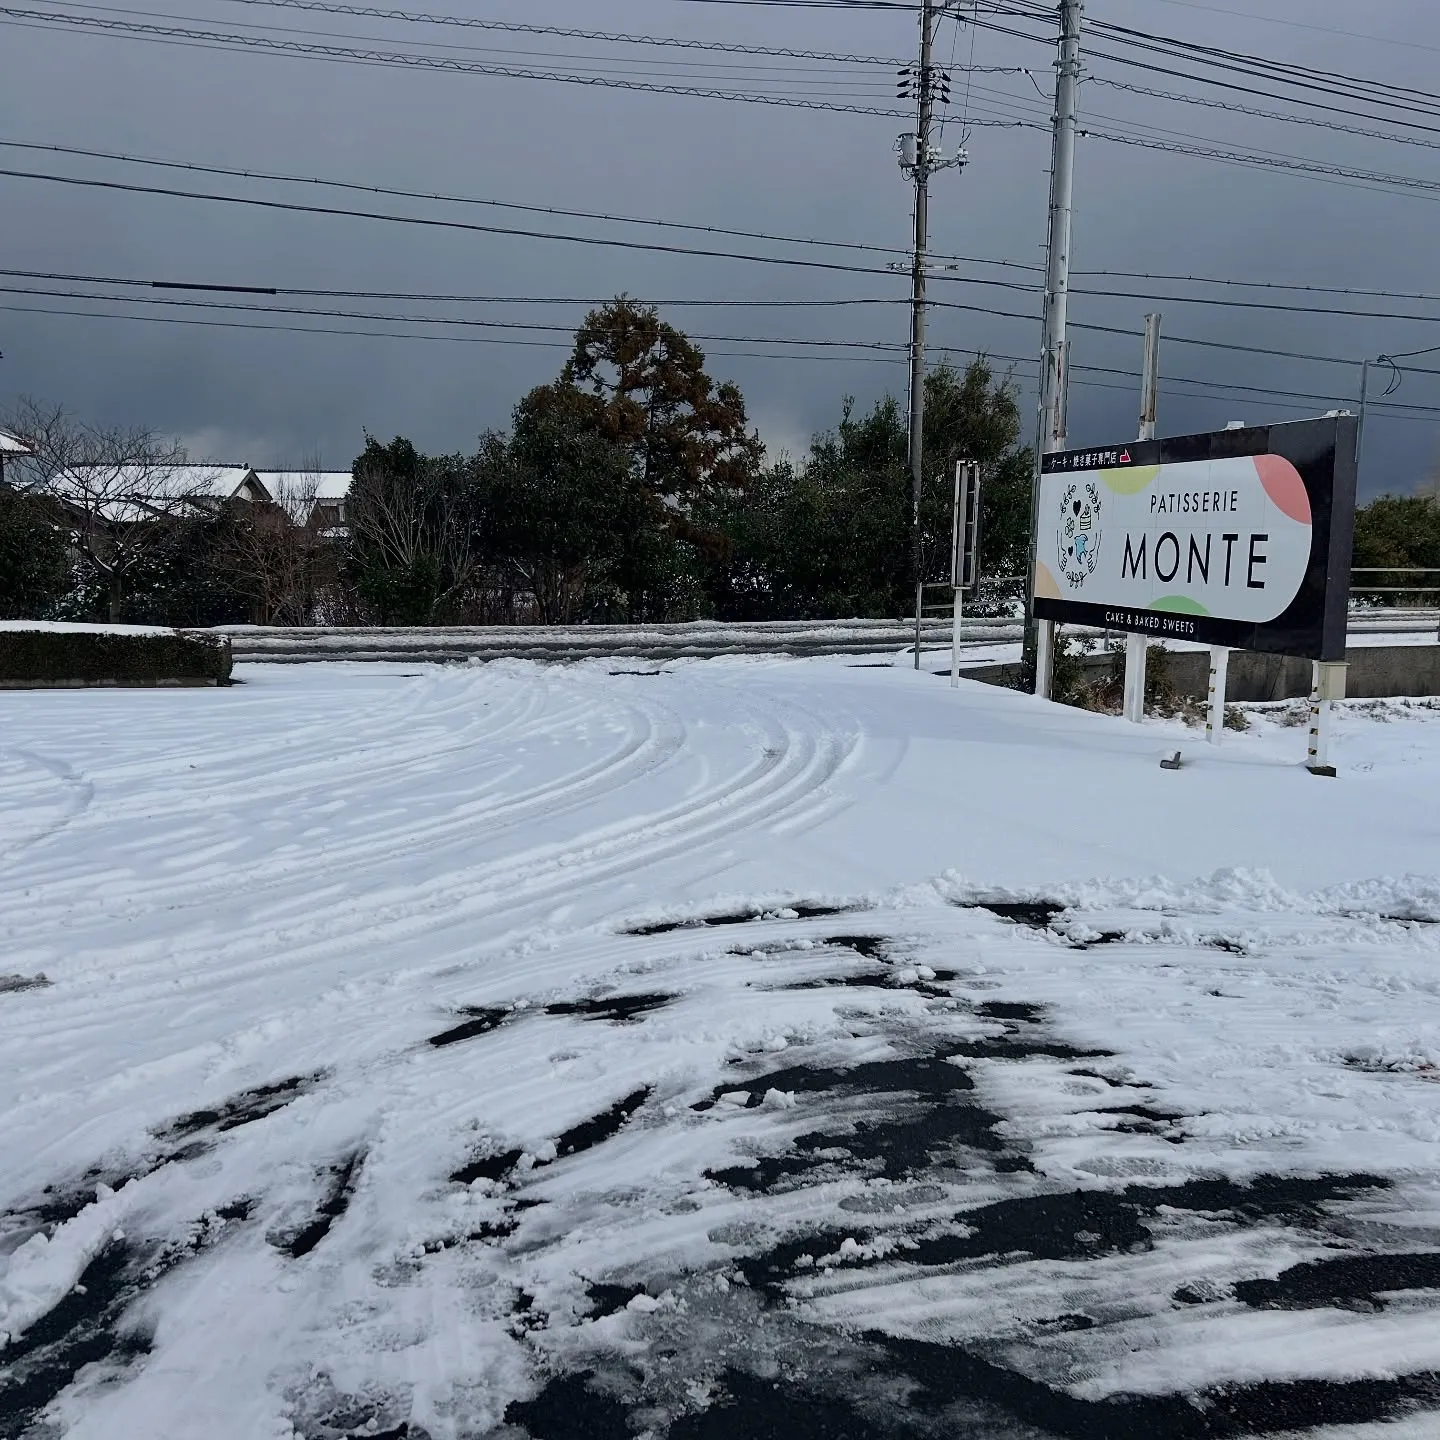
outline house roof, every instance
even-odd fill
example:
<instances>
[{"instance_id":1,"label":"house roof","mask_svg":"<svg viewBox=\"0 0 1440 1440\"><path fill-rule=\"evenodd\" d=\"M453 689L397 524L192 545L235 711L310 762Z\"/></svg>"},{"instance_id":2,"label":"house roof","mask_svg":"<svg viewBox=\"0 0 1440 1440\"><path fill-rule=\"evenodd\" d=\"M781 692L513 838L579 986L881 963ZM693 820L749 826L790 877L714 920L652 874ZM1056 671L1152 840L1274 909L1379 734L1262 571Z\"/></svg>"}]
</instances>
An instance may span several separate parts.
<instances>
[{"instance_id":1,"label":"house roof","mask_svg":"<svg viewBox=\"0 0 1440 1440\"><path fill-rule=\"evenodd\" d=\"M351 472L321 472L300 470L286 471L267 471L256 471L262 483L274 494L284 489L305 494L313 485L315 500L322 502L333 502L342 500L347 496L352 484Z\"/></svg>"},{"instance_id":2,"label":"house roof","mask_svg":"<svg viewBox=\"0 0 1440 1440\"><path fill-rule=\"evenodd\" d=\"M74 467L51 478L49 489L61 499L100 513L108 520L134 521L155 513L157 509L193 500L222 500L234 498L257 478L249 467L186 464L167 468L143 465Z\"/></svg>"},{"instance_id":3,"label":"house roof","mask_svg":"<svg viewBox=\"0 0 1440 1440\"><path fill-rule=\"evenodd\" d=\"M13 454L22 455L31 453L30 447L17 437L6 432L0 430L0 454Z\"/></svg>"}]
</instances>

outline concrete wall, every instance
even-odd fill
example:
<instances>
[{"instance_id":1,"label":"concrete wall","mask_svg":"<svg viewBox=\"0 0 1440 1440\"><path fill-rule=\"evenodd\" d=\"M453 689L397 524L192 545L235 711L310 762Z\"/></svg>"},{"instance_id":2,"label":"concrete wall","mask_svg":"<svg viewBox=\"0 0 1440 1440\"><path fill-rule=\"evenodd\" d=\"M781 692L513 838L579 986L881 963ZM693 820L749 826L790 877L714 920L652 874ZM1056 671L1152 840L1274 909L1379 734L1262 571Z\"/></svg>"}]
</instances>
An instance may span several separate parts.
<instances>
[{"instance_id":1,"label":"concrete wall","mask_svg":"<svg viewBox=\"0 0 1440 1440\"><path fill-rule=\"evenodd\" d=\"M1353 647L1347 651L1347 695L1352 698L1440 696L1440 644ZM1267 701L1309 697L1311 682L1311 661L1291 657L1234 650L1230 658L1227 681L1227 701ZM1203 700L1208 690L1208 653L1201 651L1171 651L1167 653L1168 672L1179 693ZM966 677L994 684L1012 683L1019 667L1010 663L967 668L962 672ZM1107 653L1085 656L1082 662L1092 678L1098 679L1109 670L1113 657Z\"/></svg>"}]
</instances>

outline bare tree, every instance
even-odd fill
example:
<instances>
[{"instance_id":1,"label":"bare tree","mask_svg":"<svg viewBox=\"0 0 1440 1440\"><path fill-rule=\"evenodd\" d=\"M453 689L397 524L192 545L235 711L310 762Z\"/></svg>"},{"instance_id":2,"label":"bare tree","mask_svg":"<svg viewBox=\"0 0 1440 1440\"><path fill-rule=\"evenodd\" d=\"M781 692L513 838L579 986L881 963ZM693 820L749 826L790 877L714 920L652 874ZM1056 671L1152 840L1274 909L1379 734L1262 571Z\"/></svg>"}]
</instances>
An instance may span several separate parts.
<instances>
[{"instance_id":1,"label":"bare tree","mask_svg":"<svg viewBox=\"0 0 1440 1440\"><path fill-rule=\"evenodd\" d=\"M399 438L386 447L367 437L366 450L356 462L348 512L350 551L360 570L359 590L386 620L414 624L434 623L437 616L461 606L478 579L482 557L476 531L474 463L461 456L433 457L420 455L409 442Z\"/></svg>"},{"instance_id":2,"label":"bare tree","mask_svg":"<svg viewBox=\"0 0 1440 1440\"><path fill-rule=\"evenodd\" d=\"M103 427L79 421L62 407L46 407L26 397L4 421L4 426L24 442L30 453L14 468L20 485L48 498L69 532L70 542L106 585L110 621L118 621L130 572L173 542L180 520L213 503L213 485L206 482L216 472L193 467L179 442L139 427Z\"/></svg>"},{"instance_id":3,"label":"bare tree","mask_svg":"<svg viewBox=\"0 0 1440 1440\"><path fill-rule=\"evenodd\" d=\"M220 560L232 583L250 604L253 618L260 624L301 625L313 622L337 576L336 544L312 523L322 474L318 461L310 461L298 469L279 472L270 482L272 501L233 505Z\"/></svg>"}]
</instances>

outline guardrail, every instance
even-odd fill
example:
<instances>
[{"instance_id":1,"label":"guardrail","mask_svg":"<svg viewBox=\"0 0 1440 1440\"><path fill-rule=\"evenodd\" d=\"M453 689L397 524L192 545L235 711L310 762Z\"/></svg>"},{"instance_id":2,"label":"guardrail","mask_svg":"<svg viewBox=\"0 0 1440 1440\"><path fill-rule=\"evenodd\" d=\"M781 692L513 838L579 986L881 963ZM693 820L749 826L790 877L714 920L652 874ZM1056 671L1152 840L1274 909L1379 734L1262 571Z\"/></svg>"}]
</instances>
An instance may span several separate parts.
<instances>
[{"instance_id":1,"label":"guardrail","mask_svg":"<svg viewBox=\"0 0 1440 1440\"><path fill-rule=\"evenodd\" d=\"M645 625L444 627L410 628L320 628L226 627L236 660L288 662L318 660L411 661L492 660L506 658L560 661L600 658L656 660L766 654L803 655L896 653L913 644L914 620L844 620L836 621L739 623L698 622ZM950 644L950 623L936 620L922 623L922 646L939 648ZM1015 630L1017 621L1001 622Z\"/></svg>"},{"instance_id":2,"label":"guardrail","mask_svg":"<svg viewBox=\"0 0 1440 1440\"><path fill-rule=\"evenodd\" d=\"M1353 583L1353 576L1372 574L1381 575L1386 577L1404 575L1440 576L1440 568L1428 567L1355 567L1352 571L1351 595L1405 594L1409 595L1440 594L1440 585L1358 586Z\"/></svg>"},{"instance_id":3,"label":"guardrail","mask_svg":"<svg viewBox=\"0 0 1440 1440\"><path fill-rule=\"evenodd\" d=\"M649 625L437 627L415 628L224 627L237 662L293 663L319 660L416 662L517 659L558 662L591 659L632 659L653 661L743 655L903 654L913 650L914 618L903 620L839 620L784 622L698 622ZM1398 609L1355 610L1349 622L1351 634L1435 634L1440 610ZM962 624L962 649L1020 642L1023 622L1012 617L967 617ZM922 650L949 649L952 623L947 618L922 618ZM1101 638L1108 632L1084 627L1067 627L1071 633Z\"/></svg>"}]
</instances>

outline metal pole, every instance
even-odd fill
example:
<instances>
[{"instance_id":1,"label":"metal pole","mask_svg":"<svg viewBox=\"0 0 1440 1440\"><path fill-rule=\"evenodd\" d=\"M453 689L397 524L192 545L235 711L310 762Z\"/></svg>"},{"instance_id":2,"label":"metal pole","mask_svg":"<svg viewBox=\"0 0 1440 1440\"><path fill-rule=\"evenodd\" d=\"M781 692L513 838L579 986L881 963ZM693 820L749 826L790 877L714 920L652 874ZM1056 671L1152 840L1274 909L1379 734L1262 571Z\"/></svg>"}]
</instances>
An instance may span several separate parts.
<instances>
[{"instance_id":1,"label":"metal pole","mask_svg":"<svg viewBox=\"0 0 1440 1440\"><path fill-rule=\"evenodd\" d=\"M912 480L912 563L915 591L915 669L920 669L923 588L921 524L925 366L926 256L928 241L928 186L931 167L930 140L934 91L932 57L935 20L935 0L922 0L921 41L917 85L918 105L914 216L914 244L912 270L912 310L909 413L909 462Z\"/></svg>"},{"instance_id":2,"label":"metal pole","mask_svg":"<svg viewBox=\"0 0 1440 1440\"><path fill-rule=\"evenodd\" d=\"M1050 200L1036 463L1032 501L1030 562L1027 576L1029 615L1033 614L1039 486L1042 456L1065 447L1066 435L1065 385L1068 379L1065 353L1080 53L1080 39L1083 10L1082 0L1059 0L1060 29L1053 131ZM1040 621L1035 630L1036 695L1048 698L1052 689L1054 622Z\"/></svg>"},{"instance_id":3,"label":"metal pole","mask_svg":"<svg viewBox=\"0 0 1440 1440\"><path fill-rule=\"evenodd\" d=\"M1158 405L1158 374L1161 315L1156 312L1145 316L1145 344L1142 375L1142 396L1138 438L1141 442L1155 439Z\"/></svg>"},{"instance_id":4,"label":"metal pole","mask_svg":"<svg viewBox=\"0 0 1440 1440\"><path fill-rule=\"evenodd\" d=\"M963 589L958 586L954 589L953 612L951 683L952 688L958 688L960 664L960 641L963 605Z\"/></svg>"},{"instance_id":5,"label":"metal pole","mask_svg":"<svg viewBox=\"0 0 1440 1440\"><path fill-rule=\"evenodd\" d=\"M1137 438L1141 441L1154 440L1158 405L1158 371L1161 316L1156 312L1146 315L1142 379L1141 407ZM1147 662L1147 637L1141 633L1129 633L1126 638L1123 710L1124 718L1134 723L1143 723Z\"/></svg>"},{"instance_id":6,"label":"metal pole","mask_svg":"<svg viewBox=\"0 0 1440 1440\"><path fill-rule=\"evenodd\" d=\"M962 480L964 473L964 461L958 459L955 466L954 496L952 514L952 545L951 579L953 590L951 687L958 688L960 660L960 643L962 612L962 590L964 578L965 530L968 518L965 513Z\"/></svg>"},{"instance_id":7,"label":"metal pole","mask_svg":"<svg viewBox=\"0 0 1440 1440\"><path fill-rule=\"evenodd\" d=\"M1359 470L1361 458L1368 397L1369 372L1372 361L1367 356L1362 365L1362 379L1360 391L1359 409L1356 434L1356 450L1357 488L1359 480Z\"/></svg>"}]
</instances>

